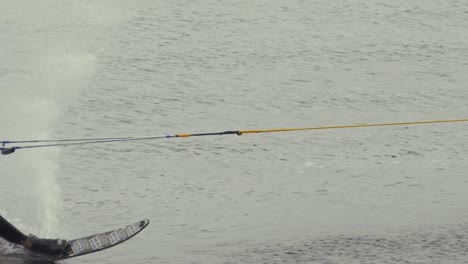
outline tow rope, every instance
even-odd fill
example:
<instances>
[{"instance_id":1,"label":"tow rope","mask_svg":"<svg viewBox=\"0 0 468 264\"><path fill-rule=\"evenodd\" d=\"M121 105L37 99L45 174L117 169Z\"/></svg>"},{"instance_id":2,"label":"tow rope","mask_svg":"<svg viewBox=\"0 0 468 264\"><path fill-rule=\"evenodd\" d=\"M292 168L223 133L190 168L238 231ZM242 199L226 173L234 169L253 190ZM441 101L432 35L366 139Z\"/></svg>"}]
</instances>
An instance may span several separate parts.
<instances>
[{"instance_id":1,"label":"tow rope","mask_svg":"<svg viewBox=\"0 0 468 264\"><path fill-rule=\"evenodd\" d=\"M16 141L7 141L9 140L0 141L1 145L0 149L2 155L7 155L13 153L17 150L22 149L67 146L104 143L117 142L122 142L146 140L177 138L183 138L204 136L227 135L238 135L262 133L288 132L299 131L335 129L359 128L372 127L399 126L444 123L468 122L468 118L466 119L433 120L423 121L397 122L389 123L358 124L348 125L322 126L314 127L292 128L263 129L249 130L234 130L218 132L192 133L165 135L161 135L137 137L108 137L94 138L64 139L30 140ZM13 144L15 146L7 146Z\"/></svg>"}]
</instances>

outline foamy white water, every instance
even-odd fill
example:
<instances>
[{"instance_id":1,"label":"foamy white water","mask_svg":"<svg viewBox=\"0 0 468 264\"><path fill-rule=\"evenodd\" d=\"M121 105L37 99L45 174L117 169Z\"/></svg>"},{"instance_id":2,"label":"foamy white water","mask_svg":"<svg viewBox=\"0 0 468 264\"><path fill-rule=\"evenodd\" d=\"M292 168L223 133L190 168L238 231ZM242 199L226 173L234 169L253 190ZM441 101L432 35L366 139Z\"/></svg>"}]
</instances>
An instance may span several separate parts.
<instances>
[{"instance_id":1,"label":"foamy white water","mask_svg":"<svg viewBox=\"0 0 468 264\"><path fill-rule=\"evenodd\" d=\"M1 72L2 87L1 92L3 111L0 112L0 120L2 124L2 140L48 139L59 124L59 120L68 99L72 101L89 82L95 72L96 51L89 49L94 41L87 41L90 36L76 35L69 30L79 27L78 32L91 32L89 24L96 21L86 10L98 11L91 3L80 5L75 9L61 1L49 1L51 5L43 3L4 1L2 11L2 59L4 63ZM44 236L58 236L61 232L59 219L63 209L61 190L57 182L58 158L60 154L57 148L34 153L27 153L23 157L5 156L0 165L7 176L2 185L2 192L11 202L2 203L2 208L6 210L5 215L25 231ZM101 17L100 23L104 24Z\"/></svg>"},{"instance_id":2,"label":"foamy white water","mask_svg":"<svg viewBox=\"0 0 468 264\"><path fill-rule=\"evenodd\" d=\"M33 3L8 1L2 11L0 60L10 62L0 66L4 107L0 114L3 126L1 137L7 139L97 137L221 131L226 130L466 118L468 94L467 83L467 5L461 1L372 2L353 0L343 2L325 1L258 1L225 2L104 1L97 4L90 1ZM70 238L118 227L142 218L150 218L152 222L143 233L117 248L70 261L80 263L346 263L464 263L467 231L466 186L467 124L457 123L435 125L198 138L22 151L0 159L0 164L7 178L1 186L3 203L0 207L21 229ZM10 186L22 186L20 192Z\"/></svg>"}]
</instances>

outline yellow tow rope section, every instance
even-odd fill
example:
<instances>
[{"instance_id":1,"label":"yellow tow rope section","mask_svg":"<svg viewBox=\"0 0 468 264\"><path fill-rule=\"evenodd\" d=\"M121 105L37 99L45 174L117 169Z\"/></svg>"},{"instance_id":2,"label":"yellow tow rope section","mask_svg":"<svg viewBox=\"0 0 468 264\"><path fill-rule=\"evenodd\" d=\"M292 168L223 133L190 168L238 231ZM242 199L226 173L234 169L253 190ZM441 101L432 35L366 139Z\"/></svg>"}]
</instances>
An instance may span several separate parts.
<instances>
[{"instance_id":1,"label":"yellow tow rope section","mask_svg":"<svg viewBox=\"0 0 468 264\"><path fill-rule=\"evenodd\" d=\"M238 135L246 134L261 133L281 132L296 131L314 130L337 129L353 128L374 127L392 126L411 125L431 124L440 123L468 122L468 118L466 119L439 120L418 121L406 122L383 123L367 124L344 125L330 126L311 127L303 128L286 128L272 129L250 130L239 130Z\"/></svg>"}]
</instances>

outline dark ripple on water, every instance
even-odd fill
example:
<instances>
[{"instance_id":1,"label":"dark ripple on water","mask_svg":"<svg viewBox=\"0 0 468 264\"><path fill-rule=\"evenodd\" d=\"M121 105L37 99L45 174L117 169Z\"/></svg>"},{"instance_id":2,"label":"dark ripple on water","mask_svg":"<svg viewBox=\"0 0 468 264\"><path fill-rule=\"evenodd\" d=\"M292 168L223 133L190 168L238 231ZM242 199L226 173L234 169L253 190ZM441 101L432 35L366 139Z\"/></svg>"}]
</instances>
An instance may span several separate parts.
<instances>
[{"instance_id":1,"label":"dark ripple on water","mask_svg":"<svg viewBox=\"0 0 468 264\"><path fill-rule=\"evenodd\" d=\"M53 264L53 261L45 260L32 255L25 251L22 247L10 244L2 239L0 239L0 264Z\"/></svg>"},{"instance_id":2,"label":"dark ripple on water","mask_svg":"<svg viewBox=\"0 0 468 264\"><path fill-rule=\"evenodd\" d=\"M266 263L270 264L279 263L356 263L364 264L371 263L466 263L468 258L468 225L454 227L442 228L432 231L413 232L409 233L389 235L366 234L356 235L346 235L330 236L314 239L304 239L292 241L282 241L259 247L246 251L237 253L224 263Z\"/></svg>"}]
</instances>

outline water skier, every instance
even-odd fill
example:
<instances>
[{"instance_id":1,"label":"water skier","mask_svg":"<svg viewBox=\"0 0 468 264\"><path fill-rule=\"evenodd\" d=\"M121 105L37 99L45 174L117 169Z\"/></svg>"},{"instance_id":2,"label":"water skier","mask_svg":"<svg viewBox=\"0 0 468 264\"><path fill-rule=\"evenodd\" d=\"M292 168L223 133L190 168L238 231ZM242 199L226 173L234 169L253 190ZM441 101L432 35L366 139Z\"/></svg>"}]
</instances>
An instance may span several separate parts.
<instances>
[{"instance_id":1,"label":"water skier","mask_svg":"<svg viewBox=\"0 0 468 264\"><path fill-rule=\"evenodd\" d=\"M26 236L10 223L0 215L0 236L9 242L18 245L22 246L27 249L39 254L46 255L53 257L60 257L66 254L66 252L68 245L67 241L62 239L45 239L39 238L33 235Z\"/></svg>"}]
</instances>

